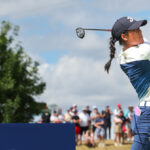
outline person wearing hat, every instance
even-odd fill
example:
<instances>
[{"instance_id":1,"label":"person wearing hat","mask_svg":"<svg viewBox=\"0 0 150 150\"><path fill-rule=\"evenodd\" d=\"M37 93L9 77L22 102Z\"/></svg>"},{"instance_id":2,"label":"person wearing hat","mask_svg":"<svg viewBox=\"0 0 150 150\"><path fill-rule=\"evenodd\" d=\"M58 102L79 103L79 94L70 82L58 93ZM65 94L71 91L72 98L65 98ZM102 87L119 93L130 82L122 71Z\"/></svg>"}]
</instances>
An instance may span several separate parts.
<instances>
[{"instance_id":1,"label":"person wearing hat","mask_svg":"<svg viewBox=\"0 0 150 150\"><path fill-rule=\"evenodd\" d=\"M114 114L118 114L119 116L120 112L121 110L122 112L122 108L120 102L119 104L118 102L117 107L114 111Z\"/></svg>"},{"instance_id":2,"label":"person wearing hat","mask_svg":"<svg viewBox=\"0 0 150 150\"><path fill-rule=\"evenodd\" d=\"M72 107L72 112L77 111L78 111L77 106L77 104L73 104Z\"/></svg>"},{"instance_id":3,"label":"person wearing hat","mask_svg":"<svg viewBox=\"0 0 150 150\"><path fill-rule=\"evenodd\" d=\"M122 49L119 56L119 63L122 70L127 76L128 77L138 96L139 100L138 107L136 107L134 115L132 121L132 130L134 134L134 141L132 145L131 150L149 150L150 146L150 43L145 41L142 34L141 27L147 24L147 20L140 20L138 21L130 17L122 17L117 20L114 24L111 32L112 36L110 39L110 58L108 62L107 62L105 66L105 70L109 73L110 66L112 61L115 56L116 49L115 47L115 43L118 42L122 47Z\"/></svg>"}]
</instances>

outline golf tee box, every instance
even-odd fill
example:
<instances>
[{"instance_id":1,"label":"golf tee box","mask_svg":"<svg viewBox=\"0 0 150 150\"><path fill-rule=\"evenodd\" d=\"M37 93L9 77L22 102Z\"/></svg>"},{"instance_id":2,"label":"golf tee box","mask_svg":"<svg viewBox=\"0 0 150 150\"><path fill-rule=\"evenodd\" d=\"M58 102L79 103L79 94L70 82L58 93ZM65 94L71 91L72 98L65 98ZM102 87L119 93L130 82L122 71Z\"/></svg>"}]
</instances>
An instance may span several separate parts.
<instances>
[{"instance_id":1,"label":"golf tee box","mask_svg":"<svg viewBox=\"0 0 150 150\"><path fill-rule=\"evenodd\" d=\"M10 123L6 124L0 124L0 150L75 150L75 128L74 124L70 123L60 124L46 123L48 124L38 124L26 123L28 124L20 123L15 124L13 123Z\"/></svg>"}]
</instances>

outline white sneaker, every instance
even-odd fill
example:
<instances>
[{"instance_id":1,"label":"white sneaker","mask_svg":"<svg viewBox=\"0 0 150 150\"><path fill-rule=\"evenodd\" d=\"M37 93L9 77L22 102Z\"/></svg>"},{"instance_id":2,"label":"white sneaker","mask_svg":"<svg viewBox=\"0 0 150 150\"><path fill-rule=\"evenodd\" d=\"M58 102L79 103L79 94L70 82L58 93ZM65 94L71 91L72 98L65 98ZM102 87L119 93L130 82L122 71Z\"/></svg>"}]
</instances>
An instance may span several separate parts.
<instances>
[{"instance_id":1,"label":"white sneaker","mask_svg":"<svg viewBox=\"0 0 150 150\"><path fill-rule=\"evenodd\" d=\"M102 147L105 147L105 143L102 143Z\"/></svg>"},{"instance_id":2,"label":"white sneaker","mask_svg":"<svg viewBox=\"0 0 150 150\"><path fill-rule=\"evenodd\" d=\"M98 147L101 147L103 145L100 143L99 142Z\"/></svg>"},{"instance_id":3,"label":"white sneaker","mask_svg":"<svg viewBox=\"0 0 150 150\"><path fill-rule=\"evenodd\" d=\"M118 146L118 144L116 143L114 143L114 146Z\"/></svg>"}]
</instances>

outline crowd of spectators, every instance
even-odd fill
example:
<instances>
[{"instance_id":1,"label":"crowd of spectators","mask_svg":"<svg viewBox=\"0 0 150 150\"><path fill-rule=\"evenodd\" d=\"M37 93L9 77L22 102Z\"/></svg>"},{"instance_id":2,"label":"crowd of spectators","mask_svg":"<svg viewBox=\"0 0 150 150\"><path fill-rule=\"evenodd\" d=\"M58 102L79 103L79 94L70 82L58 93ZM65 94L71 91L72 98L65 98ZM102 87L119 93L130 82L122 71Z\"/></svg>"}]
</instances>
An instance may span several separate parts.
<instances>
[{"instance_id":1,"label":"crowd of spectators","mask_svg":"<svg viewBox=\"0 0 150 150\"><path fill-rule=\"evenodd\" d=\"M117 104L117 108L112 112L108 105L107 107L106 105L105 109L100 112L96 106L95 107L94 105L92 110L90 110L89 106L84 107L81 111L79 111L77 106L75 103L72 107L67 110L63 115L62 110L60 107L57 111L55 111L51 114L48 110L48 106L47 109L43 113L40 120L40 123L74 123L75 125L75 132L76 144L80 145L84 143L85 144L90 147L92 147L96 146L95 141L96 140L98 140L98 146L103 147L105 146L105 140L110 139L111 139L111 134L112 120L114 124L114 145L116 146L120 146L125 143L124 142L125 139L132 141L133 139L131 128L131 125L133 113L133 106L129 106L127 111L124 114L123 108L122 110L121 104Z\"/></svg>"}]
</instances>

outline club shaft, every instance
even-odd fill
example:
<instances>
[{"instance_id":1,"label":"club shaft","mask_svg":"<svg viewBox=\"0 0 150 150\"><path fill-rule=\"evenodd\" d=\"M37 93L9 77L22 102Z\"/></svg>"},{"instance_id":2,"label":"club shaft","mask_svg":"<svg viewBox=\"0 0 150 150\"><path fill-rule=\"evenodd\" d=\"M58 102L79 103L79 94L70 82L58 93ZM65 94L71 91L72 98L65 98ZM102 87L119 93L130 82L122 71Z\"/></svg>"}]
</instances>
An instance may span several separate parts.
<instances>
[{"instance_id":1,"label":"club shaft","mask_svg":"<svg viewBox=\"0 0 150 150\"><path fill-rule=\"evenodd\" d=\"M99 29L87 28L83 28L83 30L89 30L102 31L106 31L110 32L112 30L110 29Z\"/></svg>"}]
</instances>

